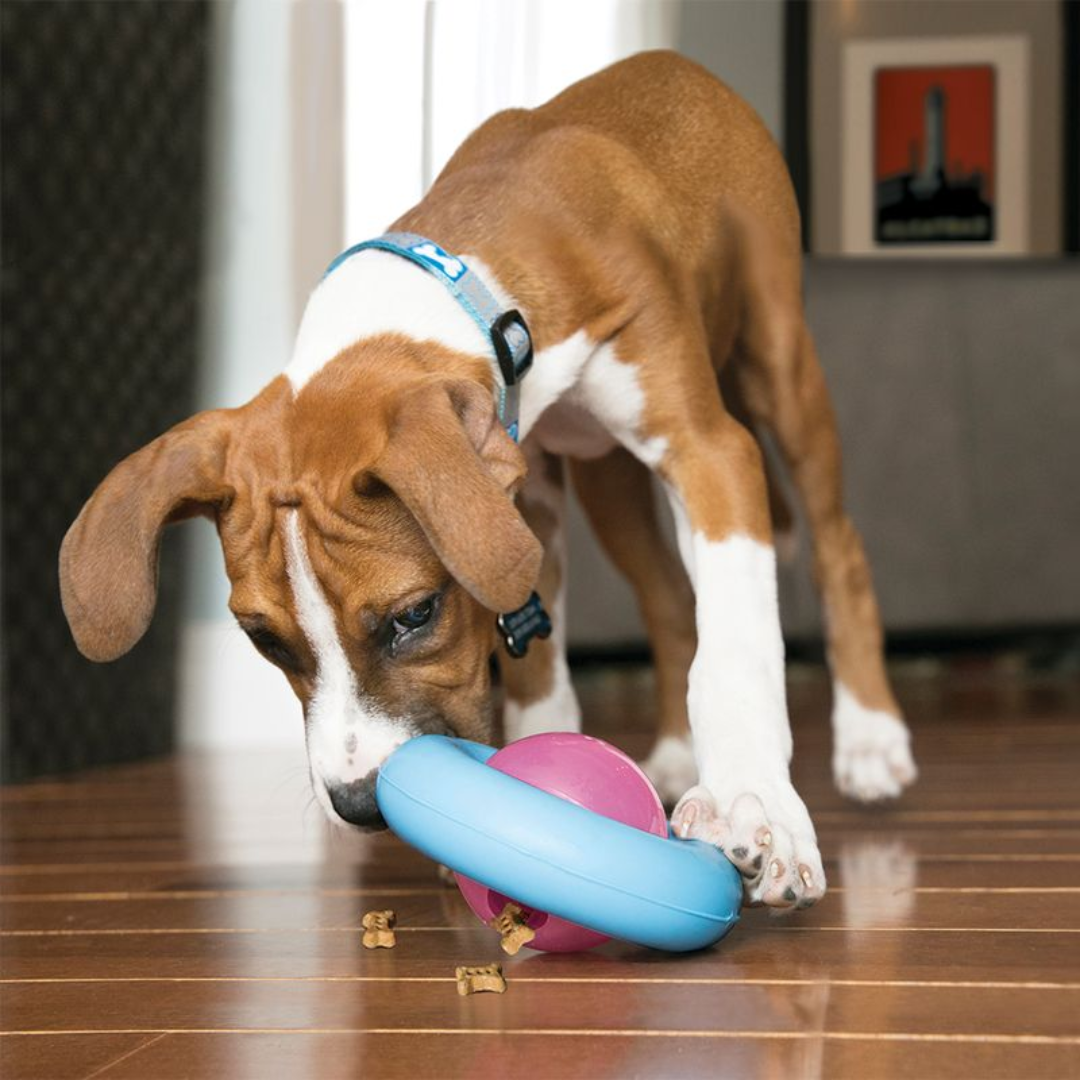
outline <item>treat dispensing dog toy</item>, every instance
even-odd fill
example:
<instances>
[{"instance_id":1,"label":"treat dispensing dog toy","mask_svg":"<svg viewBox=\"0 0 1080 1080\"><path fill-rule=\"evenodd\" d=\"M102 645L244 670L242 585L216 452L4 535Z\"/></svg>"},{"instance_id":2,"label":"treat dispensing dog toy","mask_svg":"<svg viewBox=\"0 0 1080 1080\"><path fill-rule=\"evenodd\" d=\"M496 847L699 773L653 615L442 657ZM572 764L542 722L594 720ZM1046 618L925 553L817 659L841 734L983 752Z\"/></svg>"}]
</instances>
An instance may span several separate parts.
<instances>
[{"instance_id":1,"label":"treat dispensing dog toy","mask_svg":"<svg viewBox=\"0 0 1080 1080\"><path fill-rule=\"evenodd\" d=\"M500 751L472 742L436 735L419 736L404 743L381 765L377 785L377 803L390 828L405 841L456 872L460 888L473 911L485 922L499 921L509 903L521 907L534 934L527 947L551 951L573 951L593 947L612 937L674 952L702 948L719 940L737 920L742 888L738 872L715 846L670 837L662 805L649 781L630 758L603 740L570 733L550 733L523 738Z\"/></svg>"}]
</instances>

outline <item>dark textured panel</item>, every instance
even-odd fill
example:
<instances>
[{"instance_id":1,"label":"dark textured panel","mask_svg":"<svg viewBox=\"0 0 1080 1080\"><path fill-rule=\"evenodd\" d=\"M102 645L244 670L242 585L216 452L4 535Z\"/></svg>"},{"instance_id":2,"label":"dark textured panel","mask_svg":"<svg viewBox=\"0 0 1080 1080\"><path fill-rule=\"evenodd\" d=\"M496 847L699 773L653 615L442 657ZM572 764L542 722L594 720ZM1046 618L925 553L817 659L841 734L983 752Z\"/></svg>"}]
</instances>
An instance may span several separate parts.
<instances>
[{"instance_id":1,"label":"dark textured panel","mask_svg":"<svg viewBox=\"0 0 1080 1080\"><path fill-rule=\"evenodd\" d=\"M96 667L78 656L61 614L56 579L56 555L64 532L94 487L117 461L183 417L190 408L196 346L208 13L203 3L15 3L2 7L2 51L3 389L3 776L9 779L164 751L170 746L178 567L175 552L166 552L161 581L161 608L151 633L132 655L109 667Z\"/></svg>"}]
</instances>

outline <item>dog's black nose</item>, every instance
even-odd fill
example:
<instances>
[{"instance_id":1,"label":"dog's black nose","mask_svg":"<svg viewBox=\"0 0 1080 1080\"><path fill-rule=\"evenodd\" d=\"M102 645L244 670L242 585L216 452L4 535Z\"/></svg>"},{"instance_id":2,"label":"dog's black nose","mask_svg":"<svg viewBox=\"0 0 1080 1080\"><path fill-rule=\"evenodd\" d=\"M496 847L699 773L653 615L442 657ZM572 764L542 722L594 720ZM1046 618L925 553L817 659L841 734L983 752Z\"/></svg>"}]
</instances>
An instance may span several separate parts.
<instances>
[{"instance_id":1,"label":"dog's black nose","mask_svg":"<svg viewBox=\"0 0 1080 1080\"><path fill-rule=\"evenodd\" d=\"M347 783L327 784L327 792L334 811L348 823L367 829L386 829L386 823L379 810L375 796L375 792L378 770L374 769L363 778Z\"/></svg>"}]
</instances>

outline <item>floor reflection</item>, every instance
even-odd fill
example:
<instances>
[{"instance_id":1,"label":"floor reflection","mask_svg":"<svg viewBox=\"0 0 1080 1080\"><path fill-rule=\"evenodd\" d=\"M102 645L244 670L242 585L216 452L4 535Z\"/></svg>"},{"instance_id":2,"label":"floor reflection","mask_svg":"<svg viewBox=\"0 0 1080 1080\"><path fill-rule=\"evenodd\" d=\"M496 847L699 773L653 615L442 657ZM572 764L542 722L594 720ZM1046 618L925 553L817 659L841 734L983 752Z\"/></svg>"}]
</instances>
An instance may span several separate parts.
<instances>
[{"instance_id":1,"label":"floor reflection","mask_svg":"<svg viewBox=\"0 0 1080 1080\"><path fill-rule=\"evenodd\" d=\"M918 879L918 863L916 853L906 841L890 837L868 837L848 840L842 843L838 860L844 924L854 930L870 927L888 927L904 925L910 920L915 904Z\"/></svg>"}]
</instances>

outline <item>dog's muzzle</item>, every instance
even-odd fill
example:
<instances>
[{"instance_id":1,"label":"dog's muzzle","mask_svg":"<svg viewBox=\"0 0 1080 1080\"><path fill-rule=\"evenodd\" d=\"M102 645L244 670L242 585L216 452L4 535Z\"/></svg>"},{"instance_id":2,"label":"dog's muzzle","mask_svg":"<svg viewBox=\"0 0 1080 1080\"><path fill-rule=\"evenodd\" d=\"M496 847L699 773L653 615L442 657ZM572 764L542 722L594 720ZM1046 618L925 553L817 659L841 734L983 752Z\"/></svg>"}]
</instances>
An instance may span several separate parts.
<instances>
[{"instance_id":1,"label":"dog's muzzle","mask_svg":"<svg viewBox=\"0 0 1080 1080\"><path fill-rule=\"evenodd\" d=\"M377 805L375 794L378 769L374 769L365 776L358 780L340 783L326 783L326 790L333 810L347 823L364 829L386 829L386 824Z\"/></svg>"}]
</instances>

